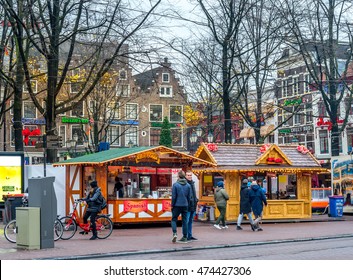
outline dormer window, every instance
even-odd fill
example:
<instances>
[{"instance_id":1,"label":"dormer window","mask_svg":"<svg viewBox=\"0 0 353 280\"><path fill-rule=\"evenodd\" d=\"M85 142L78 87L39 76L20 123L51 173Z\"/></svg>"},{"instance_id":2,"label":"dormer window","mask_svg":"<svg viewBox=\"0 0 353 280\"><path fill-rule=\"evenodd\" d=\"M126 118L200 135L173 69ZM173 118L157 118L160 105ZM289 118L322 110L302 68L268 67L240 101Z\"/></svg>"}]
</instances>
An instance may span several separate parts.
<instances>
[{"instance_id":1,"label":"dormer window","mask_svg":"<svg viewBox=\"0 0 353 280\"><path fill-rule=\"evenodd\" d=\"M169 83L170 82L169 73L163 73L162 76L162 82L165 83Z\"/></svg>"}]
</instances>

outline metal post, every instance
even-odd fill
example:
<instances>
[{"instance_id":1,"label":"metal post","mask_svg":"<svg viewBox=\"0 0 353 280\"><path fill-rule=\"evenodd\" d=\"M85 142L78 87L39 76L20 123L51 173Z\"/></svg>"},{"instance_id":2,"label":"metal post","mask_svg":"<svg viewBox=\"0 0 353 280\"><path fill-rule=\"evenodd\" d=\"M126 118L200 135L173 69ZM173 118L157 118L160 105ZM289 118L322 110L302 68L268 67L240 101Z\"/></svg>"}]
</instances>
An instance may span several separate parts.
<instances>
[{"instance_id":1,"label":"metal post","mask_svg":"<svg viewBox=\"0 0 353 280\"><path fill-rule=\"evenodd\" d=\"M47 153L47 135L45 134L43 134L43 148L44 164L44 177L46 177L46 169Z\"/></svg>"}]
</instances>

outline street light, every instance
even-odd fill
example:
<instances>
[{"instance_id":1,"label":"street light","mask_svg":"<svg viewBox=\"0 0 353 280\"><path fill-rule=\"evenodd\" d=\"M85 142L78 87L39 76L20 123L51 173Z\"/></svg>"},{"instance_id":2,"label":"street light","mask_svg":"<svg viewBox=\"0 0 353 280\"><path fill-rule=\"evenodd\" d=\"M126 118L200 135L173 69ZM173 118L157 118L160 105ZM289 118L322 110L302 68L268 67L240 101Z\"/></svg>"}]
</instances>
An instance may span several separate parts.
<instances>
[{"instance_id":1,"label":"street light","mask_svg":"<svg viewBox=\"0 0 353 280\"><path fill-rule=\"evenodd\" d=\"M129 148L132 148L133 147L133 143L131 139L130 139L128 143Z\"/></svg>"},{"instance_id":2,"label":"street light","mask_svg":"<svg viewBox=\"0 0 353 280\"><path fill-rule=\"evenodd\" d=\"M78 136L76 132L73 136L73 139L66 141L66 145L69 151L70 156L71 154L70 152L71 148L74 148L74 152L72 156L72 157L76 157L76 152L78 140Z\"/></svg>"},{"instance_id":3,"label":"street light","mask_svg":"<svg viewBox=\"0 0 353 280\"><path fill-rule=\"evenodd\" d=\"M199 125L196 129L196 134L198 138L202 136L202 129ZM197 139L196 140L197 142Z\"/></svg>"},{"instance_id":4,"label":"street light","mask_svg":"<svg viewBox=\"0 0 353 280\"><path fill-rule=\"evenodd\" d=\"M207 137L208 143L212 143L213 142L213 138L214 138L212 133L210 132L209 132Z\"/></svg>"},{"instance_id":5,"label":"street light","mask_svg":"<svg viewBox=\"0 0 353 280\"><path fill-rule=\"evenodd\" d=\"M193 132L190 138L191 147L190 152L193 152L195 150L195 146L198 138L197 134L194 132Z\"/></svg>"}]
</instances>

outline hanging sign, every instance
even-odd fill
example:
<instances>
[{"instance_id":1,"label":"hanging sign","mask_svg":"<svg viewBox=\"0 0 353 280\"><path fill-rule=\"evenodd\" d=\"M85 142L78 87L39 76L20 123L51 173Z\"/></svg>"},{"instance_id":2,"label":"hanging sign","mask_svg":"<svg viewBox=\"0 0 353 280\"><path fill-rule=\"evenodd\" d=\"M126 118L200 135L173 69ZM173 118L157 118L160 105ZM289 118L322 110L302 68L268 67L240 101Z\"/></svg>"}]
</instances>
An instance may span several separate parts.
<instances>
[{"instance_id":1,"label":"hanging sign","mask_svg":"<svg viewBox=\"0 0 353 280\"><path fill-rule=\"evenodd\" d=\"M158 164L160 163L160 159L157 153L153 152L149 151L151 152L143 152L139 154L136 155L136 160L135 158L136 163L138 163L143 160L146 159L150 159L154 161Z\"/></svg>"}]
</instances>

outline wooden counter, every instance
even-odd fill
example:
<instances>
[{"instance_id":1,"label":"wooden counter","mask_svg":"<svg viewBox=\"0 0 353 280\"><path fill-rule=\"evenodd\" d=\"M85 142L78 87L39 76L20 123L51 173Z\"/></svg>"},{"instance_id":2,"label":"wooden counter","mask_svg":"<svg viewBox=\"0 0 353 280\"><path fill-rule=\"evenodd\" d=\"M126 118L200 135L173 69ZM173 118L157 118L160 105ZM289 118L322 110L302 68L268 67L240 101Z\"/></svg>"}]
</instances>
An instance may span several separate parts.
<instances>
[{"instance_id":1,"label":"wooden counter","mask_svg":"<svg viewBox=\"0 0 353 280\"><path fill-rule=\"evenodd\" d=\"M131 198L122 198L120 199L112 199L108 200L108 213L111 214L111 218L114 223L130 223L153 222L164 222L171 221L172 214L171 211L171 199L165 198L154 199L144 198L139 199Z\"/></svg>"}]
</instances>

